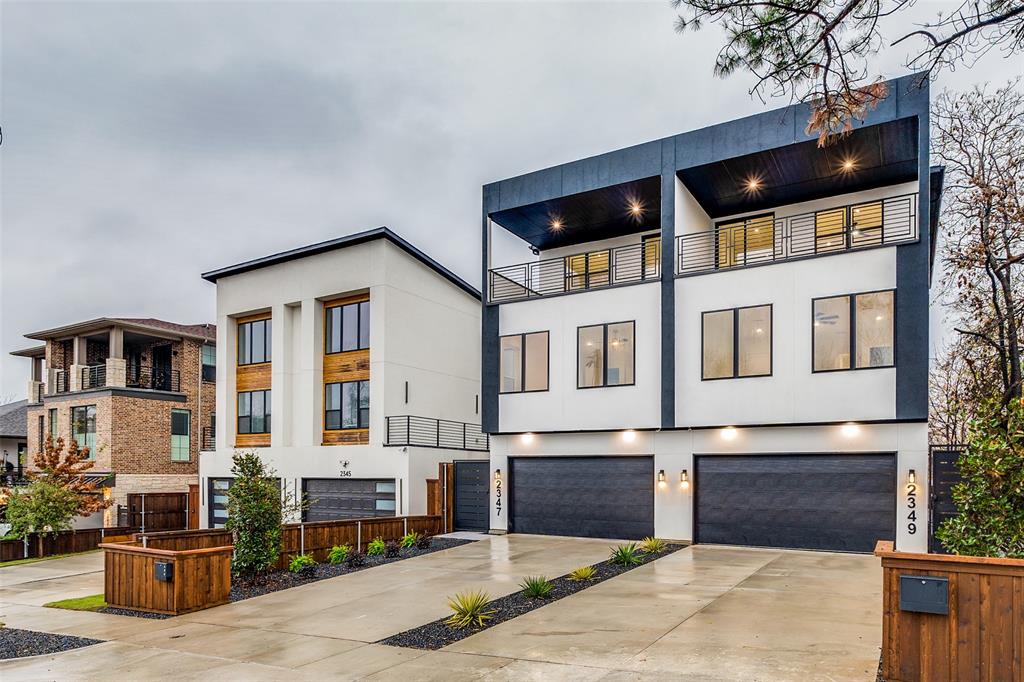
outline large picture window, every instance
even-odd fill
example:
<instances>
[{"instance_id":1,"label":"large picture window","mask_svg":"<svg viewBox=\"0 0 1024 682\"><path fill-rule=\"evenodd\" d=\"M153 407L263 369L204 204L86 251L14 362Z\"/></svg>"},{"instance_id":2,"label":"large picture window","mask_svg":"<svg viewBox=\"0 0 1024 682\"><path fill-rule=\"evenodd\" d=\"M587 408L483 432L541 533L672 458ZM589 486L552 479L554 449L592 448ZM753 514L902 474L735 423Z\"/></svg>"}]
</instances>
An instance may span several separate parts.
<instances>
[{"instance_id":1,"label":"large picture window","mask_svg":"<svg viewBox=\"0 0 1024 682\"><path fill-rule=\"evenodd\" d=\"M813 299L812 303L813 317L813 371L818 372L886 367L894 367L894 290Z\"/></svg>"},{"instance_id":2,"label":"large picture window","mask_svg":"<svg viewBox=\"0 0 1024 682\"><path fill-rule=\"evenodd\" d=\"M271 319L266 319L249 322L238 323L238 365L244 365L271 362Z\"/></svg>"},{"instance_id":3,"label":"large picture window","mask_svg":"<svg viewBox=\"0 0 1024 682\"><path fill-rule=\"evenodd\" d=\"M325 417L324 426L325 430L364 429L369 428L369 380L331 383L325 385Z\"/></svg>"},{"instance_id":4,"label":"large picture window","mask_svg":"<svg viewBox=\"0 0 1024 682\"><path fill-rule=\"evenodd\" d=\"M370 316L369 301L326 307L325 314L325 352L328 354L369 348L369 326Z\"/></svg>"},{"instance_id":5,"label":"large picture window","mask_svg":"<svg viewBox=\"0 0 1024 682\"><path fill-rule=\"evenodd\" d=\"M190 460L191 414L190 410L175 409L171 409L171 461L181 461L186 462Z\"/></svg>"},{"instance_id":6,"label":"large picture window","mask_svg":"<svg viewBox=\"0 0 1024 682\"><path fill-rule=\"evenodd\" d=\"M237 433L242 434L266 434L271 432L271 390L238 392L238 424Z\"/></svg>"},{"instance_id":7,"label":"large picture window","mask_svg":"<svg viewBox=\"0 0 1024 682\"><path fill-rule=\"evenodd\" d=\"M707 380L746 377L769 376L772 372L772 305L762 305L706 312L702 314L702 379Z\"/></svg>"},{"instance_id":8,"label":"large picture window","mask_svg":"<svg viewBox=\"0 0 1024 682\"><path fill-rule=\"evenodd\" d=\"M500 393L508 393L546 391L549 387L549 331L502 336L500 341L501 363L501 374Z\"/></svg>"},{"instance_id":9,"label":"large picture window","mask_svg":"<svg viewBox=\"0 0 1024 682\"><path fill-rule=\"evenodd\" d=\"M578 371L577 388L589 388L611 386L633 385L635 381L634 375L635 353L635 322L629 321L580 327L578 331Z\"/></svg>"},{"instance_id":10,"label":"large picture window","mask_svg":"<svg viewBox=\"0 0 1024 682\"><path fill-rule=\"evenodd\" d=\"M80 449L89 448L89 460L95 459L96 433L96 405L80 406L71 408L71 426L72 436Z\"/></svg>"}]
</instances>

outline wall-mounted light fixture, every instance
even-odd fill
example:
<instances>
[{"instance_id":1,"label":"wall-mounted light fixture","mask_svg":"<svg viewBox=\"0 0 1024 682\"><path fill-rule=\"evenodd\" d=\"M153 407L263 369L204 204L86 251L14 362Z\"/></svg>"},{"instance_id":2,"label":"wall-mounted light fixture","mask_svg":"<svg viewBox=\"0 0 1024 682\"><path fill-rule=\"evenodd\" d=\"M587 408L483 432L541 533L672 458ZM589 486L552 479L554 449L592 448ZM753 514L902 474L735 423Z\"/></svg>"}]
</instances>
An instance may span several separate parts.
<instances>
[{"instance_id":1,"label":"wall-mounted light fixture","mask_svg":"<svg viewBox=\"0 0 1024 682\"><path fill-rule=\"evenodd\" d=\"M725 440L729 441L734 440L737 436L737 430L733 426L728 426L721 429L721 437Z\"/></svg>"},{"instance_id":2,"label":"wall-mounted light fixture","mask_svg":"<svg viewBox=\"0 0 1024 682\"><path fill-rule=\"evenodd\" d=\"M520 437L522 443L527 445L533 443L534 435L531 433L523 433Z\"/></svg>"},{"instance_id":3,"label":"wall-mounted light fixture","mask_svg":"<svg viewBox=\"0 0 1024 682\"><path fill-rule=\"evenodd\" d=\"M843 425L841 429L843 435L849 438L857 436L859 432L859 427L856 423L850 422Z\"/></svg>"},{"instance_id":4,"label":"wall-mounted light fixture","mask_svg":"<svg viewBox=\"0 0 1024 682\"><path fill-rule=\"evenodd\" d=\"M500 468L496 468L494 474L494 479L496 480L500 480L501 478L501 472Z\"/></svg>"},{"instance_id":5,"label":"wall-mounted light fixture","mask_svg":"<svg viewBox=\"0 0 1024 682\"><path fill-rule=\"evenodd\" d=\"M914 469L909 469L908 474L908 483L913 484L917 483L916 482L916 473Z\"/></svg>"},{"instance_id":6,"label":"wall-mounted light fixture","mask_svg":"<svg viewBox=\"0 0 1024 682\"><path fill-rule=\"evenodd\" d=\"M659 483L663 483L666 481L666 477L664 469L660 470L659 469L658 477L658 481Z\"/></svg>"},{"instance_id":7,"label":"wall-mounted light fixture","mask_svg":"<svg viewBox=\"0 0 1024 682\"><path fill-rule=\"evenodd\" d=\"M622 433L622 438L624 442L631 443L636 440L636 433L633 429L628 429Z\"/></svg>"},{"instance_id":8,"label":"wall-mounted light fixture","mask_svg":"<svg viewBox=\"0 0 1024 682\"><path fill-rule=\"evenodd\" d=\"M689 481L688 472L686 469L682 469L680 473L680 483L681 487L685 489L689 487Z\"/></svg>"}]
</instances>

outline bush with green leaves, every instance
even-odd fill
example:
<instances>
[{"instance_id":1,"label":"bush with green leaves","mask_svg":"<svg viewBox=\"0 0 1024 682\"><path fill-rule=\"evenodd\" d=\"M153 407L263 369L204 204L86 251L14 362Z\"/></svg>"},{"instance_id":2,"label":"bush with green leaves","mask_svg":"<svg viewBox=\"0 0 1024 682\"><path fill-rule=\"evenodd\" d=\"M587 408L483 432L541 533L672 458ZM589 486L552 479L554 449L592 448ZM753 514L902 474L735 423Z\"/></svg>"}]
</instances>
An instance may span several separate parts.
<instances>
[{"instance_id":1,"label":"bush with green leaves","mask_svg":"<svg viewBox=\"0 0 1024 682\"><path fill-rule=\"evenodd\" d=\"M520 585L523 595L529 598L536 598L543 599L549 597L554 586L546 576L526 576Z\"/></svg>"},{"instance_id":2,"label":"bush with green leaves","mask_svg":"<svg viewBox=\"0 0 1024 682\"><path fill-rule=\"evenodd\" d=\"M384 554L385 558L396 558L400 556L400 550L401 548L399 542L392 540L386 542L385 545Z\"/></svg>"},{"instance_id":3,"label":"bush with green leaves","mask_svg":"<svg viewBox=\"0 0 1024 682\"><path fill-rule=\"evenodd\" d=\"M430 548L433 541L433 536L425 533L420 535L416 541L416 548L423 550Z\"/></svg>"},{"instance_id":4,"label":"bush with green leaves","mask_svg":"<svg viewBox=\"0 0 1024 682\"><path fill-rule=\"evenodd\" d=\"M352 568L360 567L366 564L367 555L357 550L348 553L345 559L345 563L347 567Z\"/></svg>"},{"instance_id":5,"label":"bush with green leaves","mask_svg":"<svg viewBox=\"0 0 1024 682\"><path fill-rule=\"evenodd\" d=\"M366 554L369 556L374 556L383 555L386 548L386 542L379 536L371 540L367 547Z\"/></svg>"},{"instance_id":6,"label":"bush with green leaves","mask_svg":"<svg viewBox=\"0 0 1024 682\"><path fill-rule=\"evenodd\" d=\"M420 534L414 531L403 535L399 542L401 548L407 549L416 546L417 542L420 538Z\"/></svg>"},{"instance_id":7,"label":"bush with green leaves","mask_svg":"<svg viewBox=\"0 0 1024 682\"><path fill-rule=\"evenodd\" d=\"M943 522L937 530L937 536L949 551L961 555L1018 558L1024 558L1024 401L1014 399L1006 408L994 399L983 404L969 426L965 449L958 459L961 481L953 487L952 495L958 511L958 515Z\"/></svg>"},{"instance_id":8,"label":"bush with green leaves","mask_svg":"<svg viewBox=\"0 0 1024 682\"><path fill-rule=\"evenodd\" d=\"M285 519L300 512L304 505L286 491L282 493L281 485L274 472L265 465L255 451L234 453L232 469L233 481L227 493L228 501L228 519L225 526L232 534L234 549L232 569L237 575L250 576L268 571L278 560L281 550L281 526Z\"/></svg>"},{"instance_id":9,"label":"bush with green leaves","mask_svg":"<svg viewBox=\"0 0 1024 682\"><path fill-rule=\"evenodd\" d=\"M583 582L593 580L596 576L596 569L592 565L587 565L575 569L568 574L568 580L575 582Z\"/></svg>"},{"instance_id":10,"label":"bush with green leaves","mask_svg":"<svg viewBox=\"0 0 1024 682\"><path fill-rule=\"evenodd\" d=\"M22 539L33 533L38 534L42 544L42 536L55 534L71 528L71 520L76 515L79 505L78 494L66 487L52 483L43 478L38 478L24 488L13 490L7 502L7 520L11 525L10 534Z\"/></svg>"},{"instance_id":11,"label":"bush with green leaves","mask_svg":"<svg viewBox=\"0 0 1024 682\"><path fill-rule=\"evenodd\" d=\"M289 564L289 571L293 573L309 573L318 564L311 555L304 554L300 554L293 557Z\"/></svg>"},{"instance_id":12,"label":"bush with green leaves","mask_svg":"<svg viewBox=\"0 0 1024 682\"><path fill-rule=\"evenodd\" d=\"M635 566L642 563L641 553L635 542L614 548L609 560L614 564L625 567Z\"/></svg>"},{"instance_id":13,"label":"bush with green leaves","mask_svg":"<svg viewBox=\"0 0 1024 682\"><path fill-rule=\"evenodd\" d=\"M647 537L641 541L640 546L641 551L647 554L656 554L664 552L667 548L668 544L665 540L659 538Z\"/></svg>"},{"instance_id":14,"label":"bush with green leaves","mask_svg":"<svg viewBox=\"0 0 1024 682\"><path fill-rule=\"evenodd\" d=\"M449 597L448 604L453 613L445 622L450 626L457 629L469 626L482 627L492 616L497 610L487 607L492 598L485 592L480 590L475 592L458 593L453 597Z\"/></svg>"},{"instance_id":15,"label":"bush with green leaves","mask_svg":"<svg viewBox=\"0 0 1024 682\"><path fill-rule=\"evenodd\" d=\"M352 549L347 543L339 546L337 545L332 547L328 554L328 562L333 565L341 564L345 562L347 557L352 550Z\"/></svg>"}]
</instances>

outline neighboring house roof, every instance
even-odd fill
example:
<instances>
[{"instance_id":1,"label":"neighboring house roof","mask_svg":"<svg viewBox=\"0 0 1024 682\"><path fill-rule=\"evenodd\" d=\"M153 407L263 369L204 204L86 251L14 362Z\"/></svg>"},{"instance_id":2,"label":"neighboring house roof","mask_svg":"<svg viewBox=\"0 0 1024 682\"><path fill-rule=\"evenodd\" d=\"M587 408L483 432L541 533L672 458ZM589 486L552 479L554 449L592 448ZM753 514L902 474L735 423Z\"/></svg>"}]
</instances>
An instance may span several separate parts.
<instances>
[{"instance_id":1,"label":"neighboring house roof","mask_svg":"<svg viewBox=\"0 0 1024 682\"><path fill-rule=\"evenodd\" d=\"M2 405L0 405L0 437L11 438L27 438L27 399Z\"/></svg>"},{"instance_id":2,"label":"neighboring house roof","mask_svg":"<svg viewBox=\"0 0 1024 682\"><path fill-rule=\"evenodd\" d=\"M87 321L74 323L51 329L25 334L28 339L44 340L99 330L114 325L122 326L129 330L141 332L155 332L170 333L186 337L207 341L216 341L216 327L212 324L198 324L194 325L173 323L153 318L135 318L103 317ZM25 351L20 351L16 353L23 356Z\"/></svg>"},{"instance_id":3,"label":"neighboring house roof","mask_svg":"<svg viewBox=\"0 0 1024 682\"><path fill-rule=\"evenodd\" d=\"M45 357L46 345L37 346L11 351L10 354L14 356L34 358L39 357Z\"/></svg>"},{"instance_id":4,"label":"neighboring house roof","mask_svg":"<svg viewBox=\"0 0 1024 682\"><path fill-rule=\"evenodd\" d=\"M214 283L220 278L247 272L305 257L319 254L379 239L386 239L406 252L473 297L480 300L482 294L477 289L387 227L380 227L370 230L298 248L211 271L202 274L202 278Z\"/></svg>"}]
</instances>

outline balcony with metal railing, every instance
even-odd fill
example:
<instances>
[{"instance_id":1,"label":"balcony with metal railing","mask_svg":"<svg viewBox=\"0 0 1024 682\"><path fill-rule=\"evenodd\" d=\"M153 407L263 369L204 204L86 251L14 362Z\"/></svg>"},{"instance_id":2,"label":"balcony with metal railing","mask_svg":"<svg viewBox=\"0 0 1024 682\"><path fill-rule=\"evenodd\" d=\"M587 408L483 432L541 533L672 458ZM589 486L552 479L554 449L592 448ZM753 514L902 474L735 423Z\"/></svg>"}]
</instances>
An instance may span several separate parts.
<instances>
[{"instance_id":1,"label":"balcony with metal railing","mask_svg":"<svg viewBox=\"0 0 1024 682\"><path fill-rule=\"evenodd\" d=\"M215 428L212 424L211 426L202 427L201 431L200 448L201 451L212 451L216 449L216 433Z\"/></svg>"},{"instance_id":2,"label":"balcony with metal railing","mask_svg":"<svg viewBox=\"0 0 1024 682\"><path fill-rule=\"evenodd\" d=\"M410 446L479 451L489 451L489 436L481 431L481 425L441 419L404 415L386 417L386 437L385 446Z\"/></svg>"},{"instance_id":3,"label":"balcony with metal railing","mask_svg":"<svg viewBox=\"0 0 1024 682\"><path fill-rule=\"evenodd\" d=\"M488 300L497 303L531 299L658 280L660 276L660 243L656 240L646 240L633 244L584 252L494 268L489 271Z\"/></svg>"},{"instance_id":4,"label":"balcony with metal railing","mask_svg":"<svg viewBox=\"0 0 1024 682\"><path fill-rule=\"evenodd\" d=\"M812 212L775 219L770 213L720 223L713 229L676 237L676 275L684 276L799 259L914 241L918 238L917 211L917 193L855 204L841 205Z\"/></svg>"}]
</instances>

